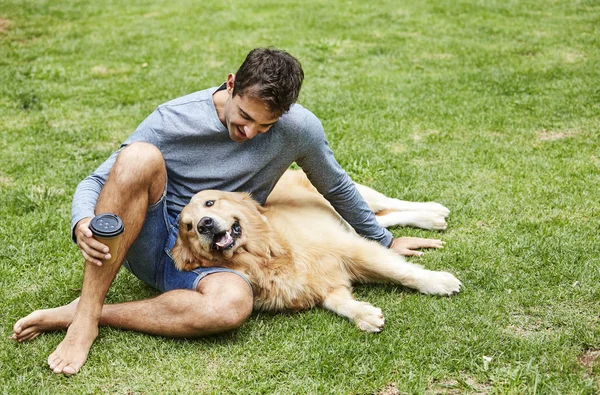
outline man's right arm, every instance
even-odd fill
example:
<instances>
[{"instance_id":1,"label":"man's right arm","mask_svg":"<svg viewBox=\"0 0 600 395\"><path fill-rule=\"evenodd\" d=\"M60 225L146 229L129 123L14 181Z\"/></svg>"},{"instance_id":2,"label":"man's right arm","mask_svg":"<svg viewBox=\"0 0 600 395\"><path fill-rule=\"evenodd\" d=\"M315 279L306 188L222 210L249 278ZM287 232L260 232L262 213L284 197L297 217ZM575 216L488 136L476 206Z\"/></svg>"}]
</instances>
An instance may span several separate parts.
<instances>
[{"instance_id":1,"label":"man's right arm","mask_svg":"<svg viewBox=\"0 0 600 395\"><path fill-rule=\"evenodd\" d=\"M71 215L71 233L73 241L76 242L75 231L76 226L82 219L94 217L96 204L101 191L108 177L110 171L120 150L115 152L95 171L78 184L73 197Z\"/></svg>"},{"instance_id":2,"label":"man's right arm","mask_svg":"<svg viewBox=\"0 0 600 395\"><path fill-rule=\"evenodd\" d=\"M90 175L78 184L72 202L71 235L73 240L77 245L86 261L99 266L102 264L102 259L110 259L106 254L107 250L106 246L94 239L89 228L89 223L95 215L95 209L99 196L111 170L116 161L119 154L126 146L136 141L148 142L158 147L162 134L155 131L162 130L163 118L159 107L139 125L135 132L103 163Z\"/></svg>"},{"instance_id":3,"label":"man's right arm","mask_svg":"<svg viewBox=\"0 0 600 395\"><path fill-rule=\"evenodd\" d=\"M108 259L111 257L107 253L108 248L94 238L88 226L95 214L95 207L102 189L107 179L110 170L115 161L119 151L117 151L110 156L97 170L78 184L73 198L72 205L71 233L72 239L77 245L86 262L100 266L102 265L102 259Z\"/></svg>"},{"instance_id":4,"label":"man's right arm","mask_svg":"<svg viewBox=\"0 0 600 395\"><path fill-rule=\"evenodd\" d=\"M113 152L111 156L103 163L91 174L78 184L72 201L71 236L76 243L75 231L76 226L83 218L92 218L95 214L95 208L101 191L116 160L119 153L128 145L137 141L147 142L159 147L161 133L155 132L162 129L163 122L163 118L159 107L140 124L133 134L130 135L117 151Z\"/></svg>"}]
</instances>

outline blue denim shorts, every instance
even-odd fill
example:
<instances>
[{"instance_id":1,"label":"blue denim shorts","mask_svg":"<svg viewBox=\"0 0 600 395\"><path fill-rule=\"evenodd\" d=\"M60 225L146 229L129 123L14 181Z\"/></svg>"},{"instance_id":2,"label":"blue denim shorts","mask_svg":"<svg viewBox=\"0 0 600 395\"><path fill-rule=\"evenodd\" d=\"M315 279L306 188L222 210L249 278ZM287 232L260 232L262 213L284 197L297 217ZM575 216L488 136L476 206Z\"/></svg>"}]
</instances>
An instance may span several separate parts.
<instances>
[{"instance_id":1,"label":"blue denim shorts","mask_svg":"<svg viewBox=\"0 0 600 395\"><path fill-rule=\"evenodd\" d=\"M162 292L178 289L188 289L195 290L200 280L210 274L220 272L231 272L240 276L251 286L249 280L241 273L224 267L199 268L189 271L181 271L177 270L172 259L171 252L177 237L179 215L170 213L167 209L166 196L166 190L159 202L149 206L143 226L137 238L128 251L123 265L138 278L150 286Z\"/></svg>"}]
</instances>

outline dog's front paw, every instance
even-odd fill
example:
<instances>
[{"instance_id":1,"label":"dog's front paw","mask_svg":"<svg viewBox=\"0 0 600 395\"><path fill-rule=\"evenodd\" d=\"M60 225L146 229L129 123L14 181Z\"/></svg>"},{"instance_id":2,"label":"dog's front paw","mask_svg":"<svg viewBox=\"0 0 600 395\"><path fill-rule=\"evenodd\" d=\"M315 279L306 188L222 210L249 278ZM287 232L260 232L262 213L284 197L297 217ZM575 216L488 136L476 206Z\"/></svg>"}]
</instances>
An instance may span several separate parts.
<instances>
[{"instance_id":1,"label":"dog's front paw","mask_svg":"<svg viewBox=\"0 0 600 395\"><path fill-rule=\"evenodd\" d=\"M382 311L378 308L371 305L367 303L363 303L360 312L355 316L354 320L358 328L364 331L372 333L377 333L383 330L385 320Z\"/></svg>"},{"instance_id":2,"label":"dog's front paw","mask_svg":"<svg viewBox=\"0 0 600 395\"><path fill-rule=\"evenodd\" d=\"M460 292L462 284L455 276L450 273L446 272L428 271L428 274L424 278L418 289L421 293L448 296Z\"/></svg>"},{"instance_id":3,"label":"dog's front paw","mask_svg":"<svg viewBox=\"0 0 600 395\"><path fill-rule=\"evenodd\" d=\"M429 211L424 212L415 212L414 226L422 229L435 230L446 230L447 224L445 220L445 216L440 215L435 212Z\"/></svg>"},{"instance_id":4,"label":"dog's front paw","mask_svg":"<svg viewBox=\"0 0 600 395\"><path fill-rule=\"evenodd\" d=\"M428 211L439 215L443 217L443 218L447 218L449 216L450 210L444 206L438 203L434 202L428 202L423 204L426 205L426 211Z\"/></svg>"}]
</instances>

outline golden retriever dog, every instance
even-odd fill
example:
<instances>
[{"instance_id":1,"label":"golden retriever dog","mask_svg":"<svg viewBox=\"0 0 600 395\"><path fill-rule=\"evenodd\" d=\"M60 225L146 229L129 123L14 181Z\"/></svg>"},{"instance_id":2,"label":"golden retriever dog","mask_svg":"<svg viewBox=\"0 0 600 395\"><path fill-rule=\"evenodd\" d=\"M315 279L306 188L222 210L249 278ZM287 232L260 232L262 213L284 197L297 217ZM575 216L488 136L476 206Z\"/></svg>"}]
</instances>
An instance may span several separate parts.
<instances>
[{"instance_id":1,"label":"golden retriever dog","mask_svg":"<svg viewBox=\"0 0 600 395\"><path fill-rule=\"evenodd\" d=\"M357 301L352 297L352 283L387 282L400 284L426 294L451 295L460 291L461 282L448 272L431 271L407 262L402 256L374 242L357 235L310 183L302 171L287 171L278 183L263 207L254 201L249 194L206 190L195 195L181 213L178 238L171 252L178 270L190 270L202 266L206 267L219 266L236 270L246 275L253 288L255 309L264 311L297 310L320 306L350 319L362 330L369 332L380 332L384 325L384 318L381 310L367 303ZM448 209L436 203L411 203L389 198L370 188L357 184L360 193L377 215L382 226L400 225L415 226L431 229L445 229Z\"/></svg>"}]
</instances>

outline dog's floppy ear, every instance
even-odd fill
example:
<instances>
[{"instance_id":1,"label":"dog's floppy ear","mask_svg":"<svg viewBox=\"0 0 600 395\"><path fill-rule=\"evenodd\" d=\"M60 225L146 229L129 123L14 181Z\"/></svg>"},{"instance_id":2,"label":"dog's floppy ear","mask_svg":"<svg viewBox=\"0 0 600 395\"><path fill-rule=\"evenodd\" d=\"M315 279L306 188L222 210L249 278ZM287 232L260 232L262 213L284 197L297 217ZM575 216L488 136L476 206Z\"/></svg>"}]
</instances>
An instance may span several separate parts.
<instances>
[{"instance_id":1,"label":"dog's floppy ear","mask_svg":"<svg viewBox=\"0 0 600 395\"><path fill-rule=\"evenodd\" d=\"M195 264L196 260L193 255L191 251L186 244L182 239L180 235L178 235L175 245L171 251L171 255L173 259L175 265L177 269L181 271L186 270L191 270L199 266L199 264Z\"/></svg>"},{"instance_id":2,"label":"dog's floppy ear","mask_svg":"<svg viewBox=\"0 0 600 395\"><path fill-rule=\"evenodd\" d=\"M171 254L175 265L178 270L191 270L200 266L200 264L190 248L187 233L191 231L193 220L186 212L182 212L179 225L179 230L175 245L171 251Z\"/></svg>"},{"instance_id":3,"label":"dog's floppy ear","mask_svg":"<svg viewBox=\"0 0 600 395\"><path fill-rule=\"evenodd\" d=\"M238 194L241 196L243 202L251 206L257 210L262 214L267 210L262 206L254 199L253 198L251 194L246 192L242 192Z\"/></svg>"}]
</instances>

